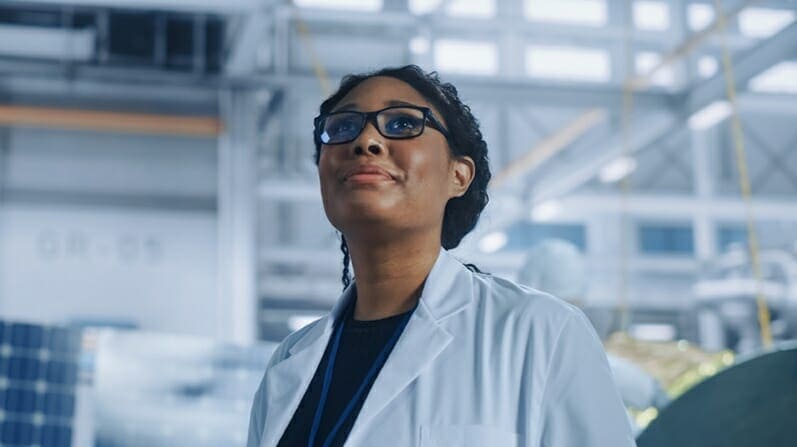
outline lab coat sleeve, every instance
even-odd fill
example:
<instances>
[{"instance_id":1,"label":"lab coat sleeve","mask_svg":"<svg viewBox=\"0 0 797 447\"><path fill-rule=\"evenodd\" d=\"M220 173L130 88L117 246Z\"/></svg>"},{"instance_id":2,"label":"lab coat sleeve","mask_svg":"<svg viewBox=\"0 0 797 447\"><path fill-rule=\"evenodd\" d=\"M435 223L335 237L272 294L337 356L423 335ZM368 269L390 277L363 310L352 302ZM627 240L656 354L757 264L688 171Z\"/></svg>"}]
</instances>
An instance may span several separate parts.
<instances>
[{"instance_id":1,"label":"lab coat sleeve","mask_svg":"<svg viewBox=\"0 0 797 447\"><path fill-rule=\"evenodd\" d=\"M270 369L285 357L286 347L286 343L284 342L277 347L268 363L266 370L254 396L250 413L250 417L248 433L247 447L259 447L261 442L262 434L266 416L264 412L266 398L265 393L265 379Z\"/></svg>"},{"instance_id":2,"label":"lab coat sleeve","mask_svg":"<svg viewBox=\"0 0 797 447\"><path fill-rule=\"evenodd\" d=\"M254 396L250 414L250 419L249 423L247 447L259 447L262 436L264 417L262 413L264 396L263 395L263 382L262 380Z\"/></svg>"},{"instance_id":3,"label":"lab coat sleeve","mask_svg":"<svg viewBox=\"0 0 797 447\"><path fill-rule=\"evenodd\" d=\"M551 354L543 397L541 403L541 447L620 447L635 446L634 438L602 345L590 323L580 311L574 309L562 327Z\"/></svg>"}]
</instances>

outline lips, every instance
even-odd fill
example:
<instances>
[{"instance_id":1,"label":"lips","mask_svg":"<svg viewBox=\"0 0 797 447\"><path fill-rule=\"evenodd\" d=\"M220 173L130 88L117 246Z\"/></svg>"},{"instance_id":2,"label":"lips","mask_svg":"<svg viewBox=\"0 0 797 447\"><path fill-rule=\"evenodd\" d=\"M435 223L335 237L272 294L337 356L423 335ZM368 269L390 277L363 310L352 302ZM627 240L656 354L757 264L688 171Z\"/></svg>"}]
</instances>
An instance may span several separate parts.
<instances>
[{"instance_id":1,"label":"lips","mask_svg":"<svg viewBox=\"0 0 797 447\"><path fill-rule=\"evenodd\" d=\"M346 172L343 179L345 181L354 176L363 176L359 178L368 178L366 177L374 178L383 177L388 179L395 180L395 177L387 170L376 165L359 165Z\"/></svg>"}]
</instances>

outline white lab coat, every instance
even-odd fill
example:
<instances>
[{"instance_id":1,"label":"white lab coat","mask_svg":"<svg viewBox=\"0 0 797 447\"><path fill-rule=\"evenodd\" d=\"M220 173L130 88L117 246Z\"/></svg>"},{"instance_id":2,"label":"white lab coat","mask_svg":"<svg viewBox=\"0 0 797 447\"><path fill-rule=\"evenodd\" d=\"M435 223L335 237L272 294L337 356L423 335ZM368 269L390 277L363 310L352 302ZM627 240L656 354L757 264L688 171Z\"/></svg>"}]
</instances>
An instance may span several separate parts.
<instances>
[{"instance_id":1,"label":"white lab coat","mask_svg":"<svg viewBox=\"0 0 797 447\"><path fill-rule=\"evenodd\" d=\"M472 272L442 248L424 286L419 305L371 388L347 440L346 446L424 446L623 447L636 445L600 341L582 311L551 296L498 277ZM329 315L288 336L274 353L253 402L247 447L276 447L305 392L324 353L335 321L353 295L351 286L346 289Z\"/></svg>"}]
</instances>

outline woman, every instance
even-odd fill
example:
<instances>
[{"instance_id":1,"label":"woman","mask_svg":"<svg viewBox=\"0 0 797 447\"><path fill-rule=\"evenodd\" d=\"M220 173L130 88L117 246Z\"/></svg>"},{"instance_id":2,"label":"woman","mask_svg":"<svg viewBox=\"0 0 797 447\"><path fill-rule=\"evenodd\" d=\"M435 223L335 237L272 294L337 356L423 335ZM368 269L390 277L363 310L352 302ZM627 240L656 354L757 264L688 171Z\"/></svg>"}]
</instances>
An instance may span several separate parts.
<instances>
[{"instance_id":1,"label":"woman","mask_svg":"<svg viewBox=\"0 0 797 447\"><path fill-rule=\"evenodd\" d=\"M465 266L448 254L473 227L486 204L489 177L486 143L469 108L461 102L454 87L412 65L344 78L337 92L323 102L315 122L316 157L324 207L329 221L342 233L344 291L329 315L288 336L275 352L253 401L248 447L328 446L630 446L634 441L600 343L581 311L555 298ZM350 256L356 277L351 282L347 271Z\"/></svg>"}]
</instances>

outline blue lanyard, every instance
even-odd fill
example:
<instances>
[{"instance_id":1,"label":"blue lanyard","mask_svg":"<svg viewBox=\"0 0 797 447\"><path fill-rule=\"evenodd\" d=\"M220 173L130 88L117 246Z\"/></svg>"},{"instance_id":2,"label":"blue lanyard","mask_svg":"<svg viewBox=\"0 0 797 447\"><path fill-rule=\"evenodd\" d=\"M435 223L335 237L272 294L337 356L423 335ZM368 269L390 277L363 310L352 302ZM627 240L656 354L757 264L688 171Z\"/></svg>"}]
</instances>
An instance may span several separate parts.
<instances>
[{"instance_id":1,"label":"blue lanyard","mask_svg":"<svg viewBox=\"0 0 797 447\"><path fill-rule=\"evenodd\" d=\"M414 307L400 322L390 339L383 348L371 366L362 382L322 444L322 447L328 447L336 434L352 411L370 382L371 382L400 336L414 311ZM344 314L333 335L333 340L325 372L321 393L308 440L308 447L314 447L323 412L328 394L335 362L340 343L341 336L345 322L346 314Z\"/></svg>"}]
</instances>

